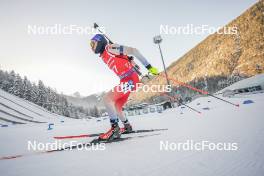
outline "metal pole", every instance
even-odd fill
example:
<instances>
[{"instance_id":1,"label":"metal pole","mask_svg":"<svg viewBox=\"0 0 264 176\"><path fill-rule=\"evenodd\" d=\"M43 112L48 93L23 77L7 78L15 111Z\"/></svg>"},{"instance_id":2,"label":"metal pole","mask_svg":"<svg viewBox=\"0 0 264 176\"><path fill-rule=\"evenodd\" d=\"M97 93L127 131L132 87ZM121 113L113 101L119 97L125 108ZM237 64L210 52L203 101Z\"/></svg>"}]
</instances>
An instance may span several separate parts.
<instances>
[{"instance_id":1,"label":"metal pole","mask_svg":"<svg viewBox=\"0 0 264 176\"><path fill-rule=\"evenodd\" d=\"M158 45L160 52L161 57L163 65L164 72L166 77L167 83L169 86L170 84L167 73L165 64L162 52L160 45L160 43L158 43Z\"/></svg>"},{"instance_id":2,"label":"metal pole","mask_svg":"<svg viewBox=\"0 0 264 176\"><path fill-rule=\"evenodd\" d=\"M169 86L171 86L168 76L165 64L163 55L160 44L162 41L162 39L160 35L156 36L153 38L154 43L157 44L158 44L159 49L161 57L162 62L165 75L168 87ZM169 99L169 101L172 105L171 99ZM173 95L168 95L168 96L172 96ZM169 94L169 92L167 93ZM170 93L172 93L171 91Z\"/></svg>"}]
</instances>

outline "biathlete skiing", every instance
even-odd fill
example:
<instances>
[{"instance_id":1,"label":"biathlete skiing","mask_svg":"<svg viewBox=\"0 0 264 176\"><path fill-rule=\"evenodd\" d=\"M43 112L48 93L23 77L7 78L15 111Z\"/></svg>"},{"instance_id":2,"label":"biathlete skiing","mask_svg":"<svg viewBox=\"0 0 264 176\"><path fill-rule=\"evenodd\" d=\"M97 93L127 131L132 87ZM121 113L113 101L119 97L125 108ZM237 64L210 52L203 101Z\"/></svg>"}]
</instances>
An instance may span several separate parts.
<instances>
[{"instance_id":1,"label":"biathlete skiing","mask_svg":"<svg viewBox=\"0 0 264 176\"><path fill-rule=\"evenodd\" d=\"M120 79L120 84L116 86L106 94L103 99L104 103L110 119L111 128L105 133L99 136L99 140L112 140L120 137L122 133L128 133L132 131L132 127L128 120L122 111L123 107L126 103L131 92L136 89L136 84L140 82L139 76L134 64L131 61L130 56L136 57L148 70L151 74L155 75L159 74L157 68L151 66L151 65L143 55L135 48L129 47L122 45L109 43L109 41L101 34L97 34L91 39L90 44L91 48L95 54L99 54L102 60ZM120 130L118 123L120 119L125 127Z\"/></svg>"}]
</instances>

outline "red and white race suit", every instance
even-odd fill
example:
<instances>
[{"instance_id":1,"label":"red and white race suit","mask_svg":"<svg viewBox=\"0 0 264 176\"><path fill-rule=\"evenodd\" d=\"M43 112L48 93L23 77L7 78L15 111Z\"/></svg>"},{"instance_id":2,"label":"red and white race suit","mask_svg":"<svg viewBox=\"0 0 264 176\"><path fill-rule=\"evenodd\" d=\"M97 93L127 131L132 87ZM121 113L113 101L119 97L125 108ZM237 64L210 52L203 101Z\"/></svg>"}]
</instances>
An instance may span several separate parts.
<instances>
[{"instance_id":1,"label":"red and white race suit","mask_svg":"<svg viewBox=\"0 0 264 176\"><path fill-rule=\"evenodd\" d=\"M133 64L129 61L128 55L133 55L145 66L149 65L149 62L145 58L138 50L134 48L116 44L111 44L106 46L104 52L100 55L103 61L116 75L120 77L120 84L116 86L110 91L105 95L104 100L105 105L111 120L115 120L119 117L122 122L127 120L124 115L122 111L122 107L124 106L127 101L131 91L136 90L136 84L140 82L138 74L134 71Z\"/></svg>"}]
</instances>

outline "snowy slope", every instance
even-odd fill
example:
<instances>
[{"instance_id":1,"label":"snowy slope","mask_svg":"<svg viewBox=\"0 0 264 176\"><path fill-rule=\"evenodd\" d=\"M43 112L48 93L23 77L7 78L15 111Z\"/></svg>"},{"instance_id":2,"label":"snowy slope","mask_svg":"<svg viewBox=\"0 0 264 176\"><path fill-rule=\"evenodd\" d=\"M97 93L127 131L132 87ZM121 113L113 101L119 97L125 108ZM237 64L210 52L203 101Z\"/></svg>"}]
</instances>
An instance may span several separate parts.
<instances>
[{"instance_id":1,"label":"snowy slope","mask_svg":"<svg viewBox=\"0 0 264 176\"><path fill-rule=\"evenodd\" d=\"M67 120L69 119L49 112L45 109L30 102L22 99L18 97L12 95L0 89L0 124L3 125L24 124L35 124L49 122L58 122L62 120Z\"/></svg>"},{"instance_id":2,"label":"snowy slope","mask_svg":"<svg viewBox=\"0 0 264 176\"><path fill-rule=\"evenodd\" d=\"M138 116L129 117L135 129L168 128L168 131L152 132L157 135L141 138L136 138L117 143L113 143L105 145L105 150L91 151L82 150L66 151L53 153L33 155L28 155L36 152L27 150L27 141L37 140L39 142L54 142L53 136L76 135L93 133L105 131L109 126L107 118L100 121L92 120L88 121L82 120L55 124L54 129L48 131L45 124L38 124L24 128L22 124L15 128L0 128L0 139L1 143L0 156L9 156L22 154L25 156L20 158L5 160L0 160L0 165L1 175L10 176L31 176L62 175L70 176L81 175L106 175L117 176L121 175L132 176L144 176L148 175L155 176L165 175L166 176L179 175L190 176L194 175L209 176L215 175L222 176L231 175L248 176L263 175L264 171L264 125L263 110L264 97L263 93L248 95L241 95L225 99L235 103L239 103L240 107L233 106L211 97L205 97L199 98L187 105L202 111L202 115L183 107L168 110L160 114L156 113ZM238 149L233 151L215 151L206 150L202 151L194 150L172 150L168 151L160 150L160 142L167 142L173 144L187 141L191 140L195 142L208 141L212 143L236 143ZM90 138L73 139L82 142L92 140ZM242 104L248 99L254 102L250 104ZM66 142L70 140L59 140ZM132 134L129 136L134 136L137 134Z\"/></svg>"},{"instance_id":3,"label":"snowy slope","mask_svg":"<svg viewBox=\"0 0 264 176\"><path fill-rule=\"evenodd\" d=\"M219 92L223 92L223 91L228 89L231 90L242 88L257 86L259 85L264 88L264 74L260 74L255 76L254 76L247 79L242 80L228 87L227 87L221 91Z\"/></svg>"}]
</instances>

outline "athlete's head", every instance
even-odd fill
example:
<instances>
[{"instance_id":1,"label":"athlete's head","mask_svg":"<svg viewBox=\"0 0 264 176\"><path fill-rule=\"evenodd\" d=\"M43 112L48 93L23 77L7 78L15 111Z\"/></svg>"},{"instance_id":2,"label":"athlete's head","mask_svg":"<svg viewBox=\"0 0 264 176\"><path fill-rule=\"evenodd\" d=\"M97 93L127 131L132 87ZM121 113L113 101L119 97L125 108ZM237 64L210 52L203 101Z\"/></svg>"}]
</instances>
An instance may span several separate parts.
<instances>
[{"instance_id":1,"label":"athlete's head","mask_svg":"<svg viewBox=\"0 0 264 176\"><path fill-rule=\"evenodd\" d=\"M101 34L96 34L91 40L90 44L92 49L95 52L93 53L100 54L98 53L102 54L104 51L105 47L107 44L108 43L104 36Z\"/></svg>"}]
</instances>

